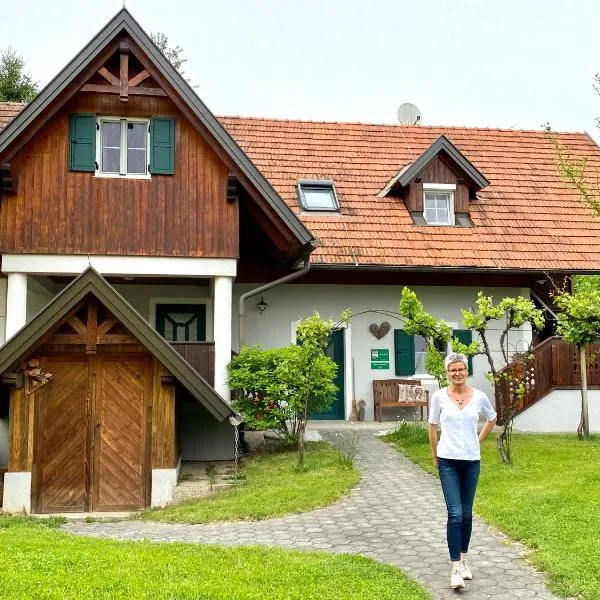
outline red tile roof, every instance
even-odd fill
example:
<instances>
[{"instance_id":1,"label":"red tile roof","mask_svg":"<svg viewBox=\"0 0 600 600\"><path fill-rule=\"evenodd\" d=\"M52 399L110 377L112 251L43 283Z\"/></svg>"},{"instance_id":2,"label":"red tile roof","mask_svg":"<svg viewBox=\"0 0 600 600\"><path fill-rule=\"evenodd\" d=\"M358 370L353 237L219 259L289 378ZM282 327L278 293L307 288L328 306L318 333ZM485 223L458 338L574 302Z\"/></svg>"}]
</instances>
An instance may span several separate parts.
<instances>
[{"instance_id":1,"label":"red tile roof","mask_svg":"<svg viewBox=\"0 0 600 600\"><path fill-rule=\"evenodd\" d=\"M600 271L600 219L581 203L576 192L557 175L554 149L546 133L538 131L312 122L233 117L219 117L221 121L275 189L319 240L320 245L312 255L311 262L324 265L416 268L425 267ZM401 168L418 158L440 135L445 135L491 183L470 203L470 216L476 227L421 227L414 224L402 200L391 196L378 199L377 194ZM297 205L296 185L298 179L333 179L341 205L341 213L319 214L302 212ZM572 158L587 158L589 173L600 173L600 149L585 133L558 133L559 142L568 147ZM23 103L0 103L0 131L21 111Z\"/></svg>"},{"instance_id":2,"label":"red tile roof","mask_svg":"<svg viewBox=\"0 0 600 600\"><path fill-rule=\"evenodd\" d=\"M288 121L221 116L221 121L256 165L322 244L310 258L315 264L399 267L434 267L553 270L600 270L600 219L579 202L577 193L558 177L555 151L546 133L538 131ZM402 167L416 159L443 133L490 182L470 205L470 216L476 227L415 226L401 198L392 197L378 198L377 194ZM298 179L333 179L341 206L341 214L310 214L299 210L295 187ZM588 157L590 172L600 173L600 149L585 133L559 133L560 143L569 147L572 158Z\"/></svg>"},{"instance_id":3,"label":"red tile roof","mask_svg":"<svg viewBox=\"0 0 600 600\"><path fill-rule=\"evenodd\" d=\"M11 120L15 118L25 105L25 103L7 102L0 102L0 131L2 131L8 124Z\"/></svg>"}]
</instances>

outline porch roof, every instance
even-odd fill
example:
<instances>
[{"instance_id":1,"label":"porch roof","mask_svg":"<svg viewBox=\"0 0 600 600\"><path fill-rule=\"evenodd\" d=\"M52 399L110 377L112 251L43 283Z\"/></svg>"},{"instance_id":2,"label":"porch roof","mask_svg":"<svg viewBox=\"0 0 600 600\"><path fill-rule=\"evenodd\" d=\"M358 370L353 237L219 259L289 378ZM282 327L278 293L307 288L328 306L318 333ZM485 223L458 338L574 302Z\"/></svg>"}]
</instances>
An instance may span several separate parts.
<instances>
[{"instance_id":1,"label":"porch roof","mask_svg":"<svg viewBox=\"0 0 600 600\"><path fill-rule=\"evenodd\" d=\"M88 294L95 296L169 371L182 386L219 421L223 421L230 416L237 414L231 407L214 389L103 277L90 266L54 298L26 325L11 338L0 350L0 374L15 369L19 363L38 343L42 342L46 334Z\"/></svg>"}]
</instances>

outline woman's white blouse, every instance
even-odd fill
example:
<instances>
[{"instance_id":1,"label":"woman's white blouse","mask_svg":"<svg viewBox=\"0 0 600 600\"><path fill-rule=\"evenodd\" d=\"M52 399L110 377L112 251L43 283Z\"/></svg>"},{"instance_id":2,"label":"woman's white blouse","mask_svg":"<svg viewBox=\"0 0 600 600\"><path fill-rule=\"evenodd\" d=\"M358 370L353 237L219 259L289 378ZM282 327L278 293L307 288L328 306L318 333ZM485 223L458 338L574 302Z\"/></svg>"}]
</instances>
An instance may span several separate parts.
<instances>
[{"instance_id":1,"label":"woman's white blouse","mask_svg":"<svg viewBox=\"0 0 600 600\"><path fill-rule=\"evenodd\" d=\"M487 396L479 390L473 388L473 397L462 410L448 397L447 388L442 388L433 394L430 402L428 422L432 424L441 424L441 435L437 448L437 456L443 458L465 460L480 460L480 446L477 428L480 413L483 413L488 421L496 419L496 412L493 408Z\"/></svg>"}]
</instances>

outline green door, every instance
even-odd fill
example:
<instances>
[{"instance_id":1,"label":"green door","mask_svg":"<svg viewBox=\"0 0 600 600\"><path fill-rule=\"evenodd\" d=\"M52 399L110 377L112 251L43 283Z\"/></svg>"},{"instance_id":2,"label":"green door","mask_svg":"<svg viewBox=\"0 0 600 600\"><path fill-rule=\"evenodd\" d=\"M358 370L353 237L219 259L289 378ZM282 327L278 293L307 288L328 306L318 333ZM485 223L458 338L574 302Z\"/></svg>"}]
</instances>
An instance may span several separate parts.
<instances>
[{"instance_id":1,"label":"green door","mask_svg":"<svg viewBox=\"0 0 600 600\"><path fill-rule=\"evenodd\" d=\"M158 332L169 341L206 341L206 304L158 304L156 308L156 327Z\"/></svg>"},{"instance_id":2,"label":"green door","mask_svg":"<svg viewBox=\"0 0 600 600\"><path fill-rule=\"evenodd\" d=\"M344 333L343 329L339 329L332 334L329 344L326 350L327 355L334 360L338 367L335 379L334 381L338 389L335 400L327 411L313 414L309 417L312 419L325 420L345 420L344 381Z\"/></svg>"}]
</instances>

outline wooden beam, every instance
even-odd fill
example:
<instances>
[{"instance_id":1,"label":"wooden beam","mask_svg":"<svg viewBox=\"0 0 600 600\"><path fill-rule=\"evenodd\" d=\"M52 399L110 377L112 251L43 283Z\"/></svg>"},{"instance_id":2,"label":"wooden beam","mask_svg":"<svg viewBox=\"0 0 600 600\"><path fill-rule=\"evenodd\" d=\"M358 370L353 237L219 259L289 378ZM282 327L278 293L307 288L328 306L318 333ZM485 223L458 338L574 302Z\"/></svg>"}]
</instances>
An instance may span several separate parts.
<instances>
[{"instance_id":1,"label":"wooden beam","mask_svg":"<svg viewBox=\"0 0 600 600\"><path fill-rule=\"evenodd\" d=\"M11 193L16 193L16 182L13 176L10 163L5 163L0 165L0 192Z\"/></svg>"},{"instance_id":2,"label":"wooden beam","mask_svg":"<svg viewBox=\"0 0 600 600\"><path fill-rule=\"evenodd\" d=\"M104 67L102 67L98 72L101 76L105 78L109 83L113 85L117 86L121 85L119 79Z\"/></svg>"},{"instance_id":3,"label":"wooden beam","mask_svg":"<svg viewBox=\"0 0 600 600\"><path fill-rule=\"evenodd\" d=\"M86 84L81 87L80 91L85 92L105 93L114 94L120 94L121 90L120 86L116 86L99 84ZM131 95L154 96L161 96L166 97L167 93L160 88L136 87L128 89L128 94Z\"/></svg>"},{"instance_id":4,"label":"wooden beam","mask_svg":"<svg viewBox=\"0 0 600 600\"><path fill-rule=\"evenodd\" d=\"M128 90L130 95L155 96L159 96L166 97L167 93L160 88L140 87L135 87Z\"/></svg>"},{"instance_id":5,"label":"wooden beam","mask_svg":"<svg viewBox=\"0 0 600 600\"><path fill-rule=\"evenodd\" d=\"M84 84L79 91L86 92L110 93L113 94L120 94L120 86L107 85L103 84Z\"/></svg>"},{"instance_id":6,"label":"wooden beam","mask_svg":"<svg viewBox=\"0 0 600 600\"><path fill-rule=\"evenodd\" d=\"M146 79L150 77L150 73L145 69L139 73L135 76L129 80L129 88L136 87Z\"/></svg>"},{"instance_id":7,"label":"wooden beam","mask_svg":"<svg viewBox=\"0 0 600 600\"><path fill-rule=\"evenodd\" d=\"M87 331L86 354L96 354L97 336L98 325L97 320L97 303L95 299L90 299L88 303Z\"/></svg>"},{"instance_id":8,"label":"wooden beam","mask_svg":"<svg viewBox=\"0 0 600 600\"><path fill-rule=\"evenodd\" d=\"M130 48L128 42L122 41L119 46L120 56L120 99L123 103L128 101L129 61L129 52Z\"/></svg>"},{"instance_id":9,"label":"wooden beam","mask_svg":"<svg viewBox=\"0 0 600 600\"><path fill-rule=\"evenodd\" d=\"M73 327L73 328L79 335L84 336L86 335L86 327L76 315L71 316L66 322Z\"/></svg>"},{"instance_id":10,"label":"wooden beam","mask_svg":"<svg viewBox=\"0 0 600 600\"><path fill-rule=\"evenodd\" d=\"M102 336L110 331L111 328L118 323L118 319L114 316L110 316L105 319L102 323L98 325L97 332L98 336Z\"/></svg>"},{"instance_id":11,"label":"wooden beam","mask_svg":"<svg viewBox=\"0 0 600 600\"><path fill-rule=\"evenodd\" d=\"M98 336L97 342L99 345L120 344L138 344L139 342L136 338L130 335L126 334L106 334L102 336Z\"/></svg>"}]
</instances>

